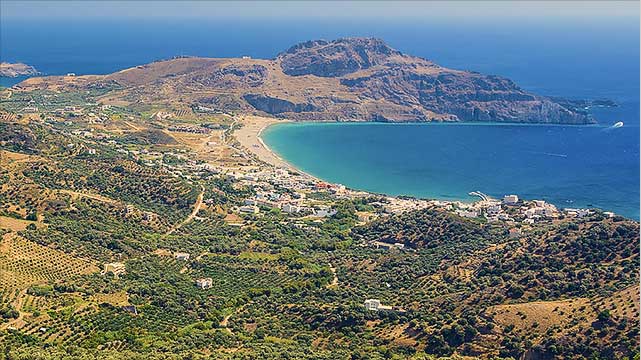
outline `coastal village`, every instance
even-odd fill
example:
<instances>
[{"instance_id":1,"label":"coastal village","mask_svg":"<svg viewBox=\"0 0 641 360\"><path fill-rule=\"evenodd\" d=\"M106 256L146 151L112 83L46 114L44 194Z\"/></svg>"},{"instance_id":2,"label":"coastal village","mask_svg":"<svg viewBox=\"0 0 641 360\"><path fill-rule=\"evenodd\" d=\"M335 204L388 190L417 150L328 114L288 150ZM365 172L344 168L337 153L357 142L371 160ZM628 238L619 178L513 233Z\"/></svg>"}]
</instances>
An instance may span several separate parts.
<instances>
[{"instance_id":1,"label":"coastal village","mask_svg":"<svg viewBox=\"0 0 641 360\"><path fill-rule=\"evenodd\" d=\"M109 283L109 293L92 292L79 302L78 318L91 317L94 311L107 321L169 324L167 334L201 331L205 340L221 336L292 341L284 335L266 332L283 319L305 326L317 321L318 329L298 329L326 342L322 334L354 331L332 320L361 317L360 331L378 342L400 337L403 346L434 338L433 329L448 331L465 322L473 340L482 346L493 340L503 347L503 329L532 333L540 304L549 300L569 313L583 305L595 313L582 320L563 318L570 334L599 315L601 297L582 297L584 293L572 293L579 305L558 291L568 274L588 274L594 266L573 254L553 252L557 245L579 238L600 222L607 223L620 238L633 236L633 231L618 225L624 218L595 208L561 208L542 199L523 199L520 193L485 194L483 189L473 189L461 200L426 199L372 193L321 180L292 166L269 149L260 137L265 129L284 120L243 113L224 112L197 104L123 104L99 92L86 94L29 88L27 84L0 91L2 121L19 125L7 138L22 141L20 148L0 137L0 159L17 168L39 161L40 171L32 176L48 177L48 159L57 159L56 182L47 183L46 192L71 216L54 219L56 210L9 219L21 229L3 235L3 246L11 251L21 243L30 244L53 259L53 269L65 260L72 272L85 274L98 289ZM16 318L0 324L0 328L53 340L85 333L71 326L53 337L62 322L53 309L36 315L18 299L46 298L36 294L42 289L22 287L8 300L16 306ZM41 229L55 231L59 228L82 235L71 244L66 233L54 238L55 244L36 244ZM102 216L112 223L88 241L83 236L92 230L80 227L89 218L99 223ZM59 286L42 292L59 296L79 296L76 287ZM108 191L124 184L104 179L134 179L125 196ZM20 126L42 132L38 145L23 135ZM86 171L107 173L89 186L82 186ZM87 266L75 266L69 254L81 250ZM549 253L555 254L545 275L537 264ZM609 262L597 271L608 274L621 263ZM469 323L459 315L467 309L478 311ZM536 276L548 276L551 291L539 285ZM169 193L170 207L154 201ZM113 242L114 228L127 235ZM615 254L603 246L602 259ZM184 324L167 321L185 315ZM228 343L223 349L235 349L239 342ZM441 310L452 319L434 317ZM88 217L68 220L82 211ZM620 270L616 281L628 281ZM572 287L581 290L579 275ZM515 264L537 265L519 270ZM159 293L172 301L157 301ZM61 176L75 170L75 178ZM541 335L555 328L541 327ZM567 263L558 258L574 255ZM105 342L120 347L125 342ZM464 350L473 357L477 349ZM54 247L67 246L67 253ZM178 283L174 290L164 285ZM168 305L178 310L169 314ZM639 315L631 312L624 319Z\"/></svg>"},{"instance_id":2,"label":"coastal village","mask_svg":"<svg viewBox=\"0 0 641 360\"><path fill-rule=\"evenodd\" d=\"M590 215L591 209L559 208L543 200L522 199L516 194L506 194L497 200L479 191L469 192L470 201L450 201L389 196L350 189L343 185L328 183L295 169L269 150L259 136L265 128L282 120L256 116L215 113L201 106L189 108L155 110L144 118L123 107L74 99L74 105L55 106L63 101L63 94L49 93L20 97L19 88L4 90L2 96L11 100L12 112L0 113L3 118L11 117L31 121L39 121L68 137L68 150L76 154L96 157L101 150L107 148L132 158L148 167L164 167L177 177L193 181L213 176L223 177L236 189L250 189L251 195L229 208L237 215L232 223L241 227L267 211L280 211L304 226L304 222L319 223L337 212L332 206L337 199L374 198L369 203L374 211L359 212L359 221L364 224L377 218L419 209L434 208L481 222L503 223L510 236L526 236L529 226L539 222L552 222L567 218L580 218ZM172 140L165 146L153 146L122 140L129 135L138 133ZM137 123L152 125L157 129L143 133ZM205 198L203 204L212 204L214 200ZM375 242L371 246L381 247L381 243ZM604 212L607 217L615 216L610 212ZM167 161L168 157L177 161Z\"/></svg>"}]
</instances>

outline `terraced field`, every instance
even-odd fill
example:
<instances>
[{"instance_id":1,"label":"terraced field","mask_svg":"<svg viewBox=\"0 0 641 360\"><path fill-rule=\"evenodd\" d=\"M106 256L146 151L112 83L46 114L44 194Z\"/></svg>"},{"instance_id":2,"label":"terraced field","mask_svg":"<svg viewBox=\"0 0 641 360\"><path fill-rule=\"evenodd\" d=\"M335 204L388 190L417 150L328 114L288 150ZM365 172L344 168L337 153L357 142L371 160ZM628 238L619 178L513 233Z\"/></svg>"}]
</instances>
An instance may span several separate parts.
<instances>
[{"instance_id":1,"label":"terraced field","mask_svg":"<svg viewBox=\"0 0 641 360\"><path fill-rule=\"evenodd\" d=\"M32 242L12 233L3 235L0 245L0 288L12 289L19 288L41 282L50 282L62 279L69 279L79 275L93 273L99 270L95 263L75 257L60 251Z\"/></svg>"}]
</instances>

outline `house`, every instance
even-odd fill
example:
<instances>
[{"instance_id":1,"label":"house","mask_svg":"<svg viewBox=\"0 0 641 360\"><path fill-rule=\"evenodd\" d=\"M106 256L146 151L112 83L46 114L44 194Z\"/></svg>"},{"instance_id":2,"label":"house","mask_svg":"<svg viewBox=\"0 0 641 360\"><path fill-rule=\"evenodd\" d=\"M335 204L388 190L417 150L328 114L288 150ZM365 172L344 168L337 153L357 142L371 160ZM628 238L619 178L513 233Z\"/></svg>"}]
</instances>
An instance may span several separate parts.
<instances>
[{"instance_id":1,"label":"house","mask_svg":"<svg viewBox=\"0 0 641 360\"><path fill-rule=\"evenodd\" d=\"M366 301L365 299L364 305L367 310L374 311L378 311L381 305L381 304L380 300L376 299L367 299Z\"/></svg>"},{"instance_id":2,"label":"house","mask_svg":"<svg viewBox=\"0 0 641 360\"><path fill-rule=\"evenodd\" d=\"M314 211L314 216L319 217L326 217L335 215L338 211L334 209L332 209L328 206L324 205L318 205L317 207L318 209Z\"/></svg>"},{"instance_id":3,"label":"house","mask_svg":"<svg viewBox=\"0 0 641 360\"><path fill-rule=\"evenodd\" d=\"M213 283L213 279L211 278L202 278L196 280L196 284L199 288L204 289L208 289L212 287Z\"/></svg>"},{"instance_id":4,"label":"house","mask_svg":"<svg viewBox=\"0 0 641 360\"><path fill-rule=\"evenodd\" d=\"M131 305L125 305L127 306L122 306L121 309L126 312L132 313L132 314L136 315L138 314L137 309L135 306Z\"/></svg>"},{"instance_id":5,"label":"house","mask_svg":"<svg viewBox=\"0 0 641 360\"><path fill-rule=\"evenodd\" d=\"M126 270L125 264L117 262L113 262L115 263L106 263L105 262L103 271L105 274L110 272L117 276L120 275L125 274Z\"/></svg>"},{"instance_id":6,"label":"house","mask_svg":"<svg viewBox=\"0 0 641 360\"><path fill-rule=\"evenodd\" d=\"M245 206L241 206L239 209L239 211L243 213L247 213L256 214L260 212L260 210L257 206L253 205L247 205Z\"/></svg>"},{"instance_id":7,"label":"house","mask_svg":"<svg viewBox=\"0 0 641 360\"><path fill-rule=\"evenodd\" d=\"M366 309L371 311L388 310L394 310L394 307L386 305L382 305L379 299L366 299L364 305Z\"/></svg>"},{"instance_id":8,"label":"house","mask_svg":"<svg viewBox=\"0 0 641 360\"><path fill-rule=\"evenodd\" d=\"M577 215L576 216L580 218L590 215L591 211L588 209L577 209L576 211Z\"/></svg>"},{"instance_id":9,"label":"house","mask_svg":"<svg viewBox=\"0 0 641 360\"><path fill-rule=\"evenodd\" d=\"M297 213L301 211L301 209L299 206L292 204L287 203L283 205L282 210L286 213Z\"/></svg>"},{"instance_id":10,"label":"house","mask_svg":"<svg viewBox=\"0 0 641 360\"><path fill-rule=\"evenodd\" d=\"M477 218L479 214L478 213L477 211L458 210L456 212L459 216L467 218Z\"/></svg>"},{"instance_id":11,"label":"house","mask_svg":"<svg viewBox=\"0 0 641 360\"><path fill-rule=\"evenodd\" d=\"M546 204L545 201L541 200L534 200L533 203L534 203L536 207L545 207Z\"/></svg>"},{"instance_id":12,"label":"house","mask_svg":"<svg viewBox=\"0 0 641 360\"><path fill-rule=\"evenodd\" d=\"M513 194L511 195L505 195L503 198L503 202L508 205L515 205L519 200L518 196Z\"/></svg>"},{"instance_id":13,"label":"house","mask_svg":"<svg viewBox=\"0 0 641 360\"><path fill-rule=\"evenodd\" d=\"M174 255L177 260L185 261L189 260L190 255L189 253L177 252Z\"/></svg>"}]
</instances>

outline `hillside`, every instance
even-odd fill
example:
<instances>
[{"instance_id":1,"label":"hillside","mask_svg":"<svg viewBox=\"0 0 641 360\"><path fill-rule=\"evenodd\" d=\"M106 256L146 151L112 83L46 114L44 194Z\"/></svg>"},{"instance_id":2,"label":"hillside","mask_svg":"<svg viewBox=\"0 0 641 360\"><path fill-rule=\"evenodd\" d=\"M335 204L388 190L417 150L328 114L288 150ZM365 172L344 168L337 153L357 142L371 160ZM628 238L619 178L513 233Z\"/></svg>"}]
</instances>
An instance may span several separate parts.
<instances>
[{"instance_id":1,"label":"hillside","mask_svg":"<svg viewBox=\"0 0 641 360\"><path fill-rule=\"evenodd\" d=\"M95 77L59 78L61 86L79 85L73 90L58 92L49 89L0 91L0 353L11 359L206 359L347 359L526 358L530 359L633 358L638 355L639 223L592 209L583 217L565 212L529 223L520 220L529 204L500 205L510 219L463 218L456 213L462 204L382 196L348 190L263 163L240 142L253 118L199 112L184 106L132 103L128 106L100 105L98 100L128 94L134 82L151 80L130 76L131 70L112 75L109 81ZM177 74L176 62L150 64ZM365 307L367 298L381 301L377 311ZM302 59L285 61L293 71L299 71ZM209 66L210 60L190 59L193 66ZM370 67L364 59L349 67ZM521 230L517 237L510 236L515 226ZM383 60L367 56L370 65Z\"/></svg>"},{"instance_id":2,"label":"hillside","mask_svg":"<svg viewBox=\"0 0 641 360\"><path fill-rule=\"evenodd\" d=\"M417 312L419 303L438 312L448 308L447 314L432 316L417 315L413 325L404 330L405 336L415 339L431 338L432 351L442 355L459 354L484 357L492 353L501 357L541 359L570 358L623 358L639 347L638 327L639 321L638 297L639 233L638 223L621 219L604 219L598 214L580 221L567 221L529 229L520 239L503 236L500 227L475 223L444 212L425 210L387 218L353 230L362 241L378 240L391 243L400 242L421 252L430 249L441 262L432 268L414 265L427 280L419 281L434 290L444 291L432 283L451 289L444 295L425 300L425 295L414 292L405 293L404 286L413 286L416 280L402 276L413 265L405 264L395 266L397 289L398 296L388 295L405 304L415 301ZM387 265L380 262L368 266L374 275ZM458 319L458 325L450 326L450 317ZM352 275L361 281L366 277Z\"/></svg>"},{"instance_id":3,"label":"hillside","mask_svg":"<svg viewBox=\"0 0 641 360\"><path fill-rule=\"evenodd\" d=\"M584 108L566 100L548 98L532 94L522 89L510 80L499 76L449 69L428 60L402 53L390 47L381 40L370 38L347 38L332 41L316 40L296 45L270 60L244 58L240 59L218 59L185 57L151 63L104 76L54 77L28 79L18 86L25 89L46 88L54 90L101 89L109 91L100 99L104 104L125 105L145 104L150 102L178 106L186 106L208 112L250 112L284 118L309 121L475 121L583 124L595 122Z\"/></svg>"}]
</instances>

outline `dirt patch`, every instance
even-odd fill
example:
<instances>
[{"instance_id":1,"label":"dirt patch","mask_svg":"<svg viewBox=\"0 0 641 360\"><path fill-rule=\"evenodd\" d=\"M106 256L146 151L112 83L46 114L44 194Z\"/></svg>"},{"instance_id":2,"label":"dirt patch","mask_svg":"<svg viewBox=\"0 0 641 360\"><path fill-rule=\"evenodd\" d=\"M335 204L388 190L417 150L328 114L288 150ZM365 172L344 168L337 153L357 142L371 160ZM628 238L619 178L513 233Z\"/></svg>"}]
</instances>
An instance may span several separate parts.
<instances>
[{"instance_id":1,"label":"dirt patch","mask_svg":"<svg viewBox=\"0 0 641 360\"><path fill-rule=\"evenodd\" d=\"M14 231L22 231L26 229L30 224L34 224L37 228L41 228L47 226L44 224L36 221L32 221L12 218L4 216L0 216L0 228L9 230Z\"/></svg>"}]
</instances>

